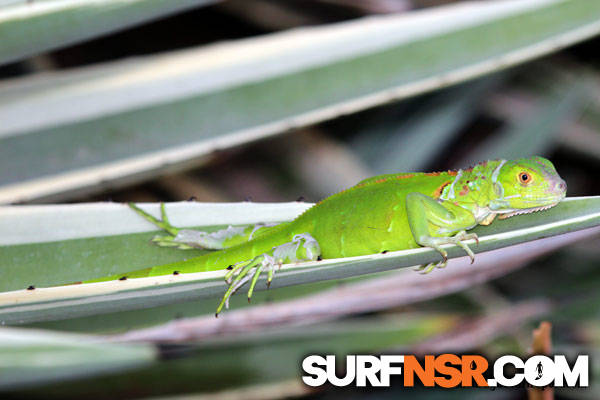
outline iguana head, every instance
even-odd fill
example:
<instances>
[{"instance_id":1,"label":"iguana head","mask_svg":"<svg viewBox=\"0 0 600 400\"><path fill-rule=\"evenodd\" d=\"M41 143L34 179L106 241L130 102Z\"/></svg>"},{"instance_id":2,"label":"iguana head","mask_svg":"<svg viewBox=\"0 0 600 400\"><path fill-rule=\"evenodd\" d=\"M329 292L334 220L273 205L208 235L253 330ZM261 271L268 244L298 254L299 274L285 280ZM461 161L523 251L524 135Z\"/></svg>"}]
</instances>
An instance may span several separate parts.
<instances>
[{"instance_id":1,"label":"iguana head","mask_svg":"<svg viewBox=\"0 0 600 400\"><path fill-rule=\"evenodd\" d=\"M490 204L490 208L494 213L501 214L500 218L507 218L515 215L529 213L553 207L561 201L566 195L566 183L558 174L552 163L544 158L536 156L510 161L500 161L498 165L494 170L491 178L492 182L493 198Z\"/></svg>"}]
</instances>

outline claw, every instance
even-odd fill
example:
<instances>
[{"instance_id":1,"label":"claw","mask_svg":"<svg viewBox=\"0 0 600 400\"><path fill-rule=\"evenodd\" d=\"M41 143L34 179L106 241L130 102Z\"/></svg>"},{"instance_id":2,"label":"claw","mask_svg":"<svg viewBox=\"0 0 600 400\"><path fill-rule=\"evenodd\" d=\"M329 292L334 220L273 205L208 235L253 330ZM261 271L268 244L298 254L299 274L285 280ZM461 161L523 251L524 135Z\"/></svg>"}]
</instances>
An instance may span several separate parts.
<instances>
[{"instance_id":1,"label":"claw","mask_svg":"<svg viewBox=\"0 0 600 400\"><path fill-rule=\"evenodd\" d=\"M414 268L413 270L418 272L423 275L428 274L434 270L435 269L441 268L445 268L448 262L444 261L439 261L441 262L434 263L424 264Z\"/></svg>"},{"instance_id":2,"label":"claw","mask_svg":"<svg viewBox=\"0 0 600 400\"><path fill-rule=\"evenodd\" d=\"M229 286L224 295L220 303L217 308L216 313L220 313L223 307L228 308L229 304L229 300L232 294L233 294L251 278L247 276L251 269L255 267L257 263L257 259L261 256L259 256L246 263L237 263L232 270L231 270L225 275L225 279ZM233 276L236 271L240 271L237 275Z\"/></svg>"},{"instance_id":3,"label":"claw","mask_svg":"<svg viewBox=\"0 0 600 400\"><path fill-rule=\"evenodd\" d=\"M413 268L413 272L414 271L418 272L421 271L426 268L429 264L423 264L418 266L417 266Z\"/></svg>"},{"instance_id":4,"label":"claw","mask_svg":"<svg viewBox=\"0 0 600 400\"><path fill-rule=\"evenodd\" d=\"M420 267L422 267L419 274L425 275L430 273L435 269L441 268L445 268L447 264L447 262L443 261L442 262L436 263L431 263Z\"/></svg>"},{"instance_id":5,"label":"claw","mask_svg":"<svg viewBox=\"0 0 600 400\"><path fill-rule=\"evenodd\" d=\"M468 246L460 241L457 241L456 245L462 248L467 254L470 258L471 260L471 264L473 264L475 260L475 258L474 254Z\"/></svg>"},{"instance_id":6,"label":"claw","mask_svg":"<svg viewBox=\"0 0 600 400\"><path fill-rule=\"evenodd\" d=\"M442 257L442 261L436 264L433 263L420 266L414 269L422 274L427 274L437 268L444 268L447 264L448 259L447 252L439 246L443 244L455 244L463 249L471 259L471 264L473 264L475 260L475 255L468 245L462 242L464 240L474 239L478 245L479 242L478 237L475 233L466 233L466 231L462 231L451 237L428 237L425 245L438 251Z\"/></svg>"},{"instance_id":7,"label":"claw","mask_svg":"<svg viewBox=\"0 0 600 400\"><path fill-rule=\"evenodd\" d=\"M248 301L249 303L253 294L254 288L255 287L263 267L262 262L257 268L252 279L248 292Z\"/></svg>"},{"instance_id":8,"label":"claw","mask_svg":"<svg viewBox=\"0 0 600 400\"><path fill-rule=\"evenodd\" d=\"M454 244L462 248L467 254L471 260L471 264L473 264L475 260L475 256L473 252L467 244L463 243L463 240L467 240L474 239L478 245L479 242L477 234L473 233L467 233L464 230L459 232L453 237L446 238L445 242L450 244Z\"/></svg>"},{"instance_id":9,"label":"claw","mask_svg":"<svg viewBox=\"0 0 600 400\"><path fill-rule=\"evenodd\" d=\"M475 233L466 233L466 231L461 231L454 237L460 241L464 240L468 240L472 239L475 240L476 244L479 245L479 239L477 234Z\"/></svg>"},{"instance_id":10,"label":"claw","mask_svg":"<svg viewBox=\"0 0 600 400\"><path fill-rule=\"evenodd\" d=\"M268 270L267 273L267 280L266 285L267 283L267 288L269 288L274 276L274 267L271 265Z\"/></svg>"},{"instance_id":11,"label":"claw","mask_svg":"<svg viewBox=\"0 0 600 400\"><path fill-rule=\"evenodd\" d=\"M264 253L255 257L249 261L242 261L228 267L224 277L229 286L216 310L216 316L220 313L224 307L228 308L230 299L233 294L246 283L250 281L248 292L248 301L250 302L256 285L261 274L266 270L267 276L266 286L269 287L273 279L276 267L280 268L283 263L294 262L307 261L316 259L320 251L318 244L308 233L304 234L296 235L292 241L272 248L272 253Z\"/></svg>"},{"instance_id":12,"label":"claw","mask_svg":"<svg viewBox=\"0 0 600 400\"><path fill-rule=\"evenodd\" d=\"M435 264L431 263L430 264L426 264L422 265L415 269L415 271L419 272L421 274L426 274L430 272L430 267Z\"/></svg>"},{"instance_id":13,"label":"claw","mask_svg":"<svg viewBox=\"0 0 600 400\"><path fill-rule=\"evenodd\" d=\"M249 281L251 282L248 291L248 301L250 301L255 287L262 272L263 268L268 267L272 277L273 264L274 264L272 257L264 254L254 258L248 262L240 262L233 265L232 269L225 274L225 280L229 285L217 309L217 314L221 312L224 307L229 309L229 301L232 295L241 287Z\"/></svg>"},{"instance_id":14,"label":"claw","mask_svg":"<svg viewBox=\"0 0 600 400\"><path fill-rule=\"evenodd\" d=\"M434 264L430 264L426 266L426 269L421 270L418 274L425 275L431 272L432 268L430 267Z\"/></svg>"}]
</instances>

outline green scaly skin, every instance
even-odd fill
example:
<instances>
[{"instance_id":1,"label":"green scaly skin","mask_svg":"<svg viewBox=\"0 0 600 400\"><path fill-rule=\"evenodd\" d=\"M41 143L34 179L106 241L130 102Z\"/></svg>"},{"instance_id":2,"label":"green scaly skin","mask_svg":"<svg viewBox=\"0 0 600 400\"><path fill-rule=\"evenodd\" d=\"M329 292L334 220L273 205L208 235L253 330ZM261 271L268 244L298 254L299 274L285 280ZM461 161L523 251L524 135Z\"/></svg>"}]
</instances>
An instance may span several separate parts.
<instances>
[{"instance_id":1,"label":"green scaly skin","mask_svg":"<svg viewBox=\"0 0 600 400\"><path fill-rule=\"evenodd\" d=\"M551 162L541 157L532 157L512 161L500 160L484 162L464 170L429 173L401 173L378 176L364 180L353 187L324 199L291 222L273 226L263 226L230 228L213 237L207 234L194 243L178 242L183 231L171 226L162 206L162 222L131 204L138 213L165 230L170 235L154 238L159 245L184 248L201 247L221 250L188 260L90 281L94 282L121 279L218 270L230 267L226 278L230 286L217 309L217 315L228 302L229 297L246 282L250 282L249 300L260 273L267 272L269 284L276 265L292 262L356 256L428 246L438 250L443 258L441 262L420 267L424 273L446 266L447 254L440 246L449 243L461 246L474 261L474 255L464 240L477 239L476 235L465 231L481 224L490 224L496 216L505 218L518 214L534 212L554 206L566 196L566 184L557 173Z\"/></svg>"}]
</instances>

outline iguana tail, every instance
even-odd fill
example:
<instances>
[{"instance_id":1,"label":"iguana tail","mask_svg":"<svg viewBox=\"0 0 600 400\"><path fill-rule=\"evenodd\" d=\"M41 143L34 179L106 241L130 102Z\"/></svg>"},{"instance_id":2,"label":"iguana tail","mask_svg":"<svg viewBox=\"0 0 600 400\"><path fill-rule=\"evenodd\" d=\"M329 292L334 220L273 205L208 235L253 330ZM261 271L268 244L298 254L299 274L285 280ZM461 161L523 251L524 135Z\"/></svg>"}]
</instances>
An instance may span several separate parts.
<instances>
[{"instance_id":1,"label":"iguana tail","mask_svg":"<svg viewBox=\"0 0 600 400\"><path fill-rule=\"evenodd\" d=\"M293 234L292 230L288 224L282 224L281 227L276 227L269 233L244 243L222 250L212 252L186 260L143 269L128 272L101 278L85 281L81 283L88 283L109 281L113 280L148 277L173 274L177 274L210 271L225 269L239 262L248 261L257 256L264 253L269 253L274 247L292 240Z\"/></svg>"}]
</instances>

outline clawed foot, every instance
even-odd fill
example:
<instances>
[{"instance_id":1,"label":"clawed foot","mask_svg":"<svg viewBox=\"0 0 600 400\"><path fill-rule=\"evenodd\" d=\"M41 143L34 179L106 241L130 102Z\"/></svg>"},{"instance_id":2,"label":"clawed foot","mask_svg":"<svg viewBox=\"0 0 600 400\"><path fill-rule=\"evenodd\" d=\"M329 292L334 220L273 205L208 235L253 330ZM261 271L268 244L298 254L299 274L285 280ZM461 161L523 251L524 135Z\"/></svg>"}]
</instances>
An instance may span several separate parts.
<instances>
[{"instance_id":1,"label":"clawed foot","mask_svg":"<svg viewBox=\"0 0 600 400\"><path fill-rule=\"evenodd\" d=\"M435 269L441 269L446 267L447 265L447 259L444 260L437 263L434 263L424 264L414 268L413 270L418 272L423 275L428 274L434 270Z\"/></svg>"},{"instance_id":2,"label":"clawed foot","mask_svg":"<svg viewBox=\"0 0 600 400\"><path fill-rule=\"evenodd\" d=\"M168 235L157 235L152 238L152 242L157 245L163 247L174 247L180 249L193 249L194 247L180 241L176 241L176 238L181 230L171 225L167 215L164 202L160 204L161 215L161 219L158 219L143 210L133 203L129 203L129 206L141 216L147 220L168 233Z\"/></svg>"},{"instance_id":3,"label":"clawed foot","mask_svg":"<svg viewBox=\"0 0 600 400\"><path fill-rule=\"evenodd\" d=\"M427 274L438 268L445 268L447 264L448 256L446 251L442 248L440 246L444 244L455 244L463 249L471 259L471 264L474 262L475 258L474 254L470 248L464 243L461 241L473 239L479 244L478 236L474 233L467 233L464 230L459 232L455 236L449 237L429 237L424 239L422 244L425 246L431 247L437 250L442 256L442 261L437 263L424 264L414 269L422 274Z\"/></svg>"},{"instance_id":4,"label":"clawed foot","mask_svg":"<svg viewBox=\"0 0 600 400\"><path fill-rule=\"evenodd\" d=\"M181 229L176 227L171 224L167 215L164 203L160 203L161 219L158 219L141 209L133 203L129 203L130 208L147 220L168 233L167 235L156 235L151 239L152 243L161 247L166 247L175 248L183 250L196 249L220 249L219 244L211 236L211 234L205 232L187 229ZM235 228L229 227L233 230L242 228Z\"/></svg>"},{"instance_id":5,"label":"clawed foot","mask_svg":"<svg viewBox=\"0 0 600 400\"><path fill-rule=\"evenodd\" d=\"M276 262L275 258L267 254L263 254L254 258L248 262L240 262L232 266L225 276L225 279L229 286L221 302L217 308L216 317L222 311L223 307L229 308L229 299L237 290L250 280L250 285L248 291L248 301L250 301L258 279L263 271L267 271L267 286L269 286L274 276L275 266L281 266L281 263Z\"/></svg>"},{"instance_id":6,"label":"clawed foot","mask_svg":"<svg viewBox=\"0 0 600 400\"><path fill-rule=\"evenodd\" d=\"M249 261L240 262L230 267L230 270L225 274L225 279L229 286L223 298L216 311L216 317L224 307L229 308L229 298L242 286L250 280L248 292L248 301L250 301L255 287L261 273L267 271L267 288L273 279L276 266L280 268L282 264L316 260L320 258L320 247L317 241L308 233L294 235L292 241L273 247L272 252L263 254L256 257Z\"/></svg>"},{"instance_id":7,"label":"clawed foot","mask_svg":"<svg viewBox=\"0 0 600 400\"><path fill-rule=\"evenodd\" d=\"M158 227L164 230L168 233L173 237L177 235L179 231L179 229L171 225L167 215L164 203L160 203L161 216L160 220L143 210L133 203L128 203L129 207L135 211L141 216Z\"/></svg>"}]
</instances>

